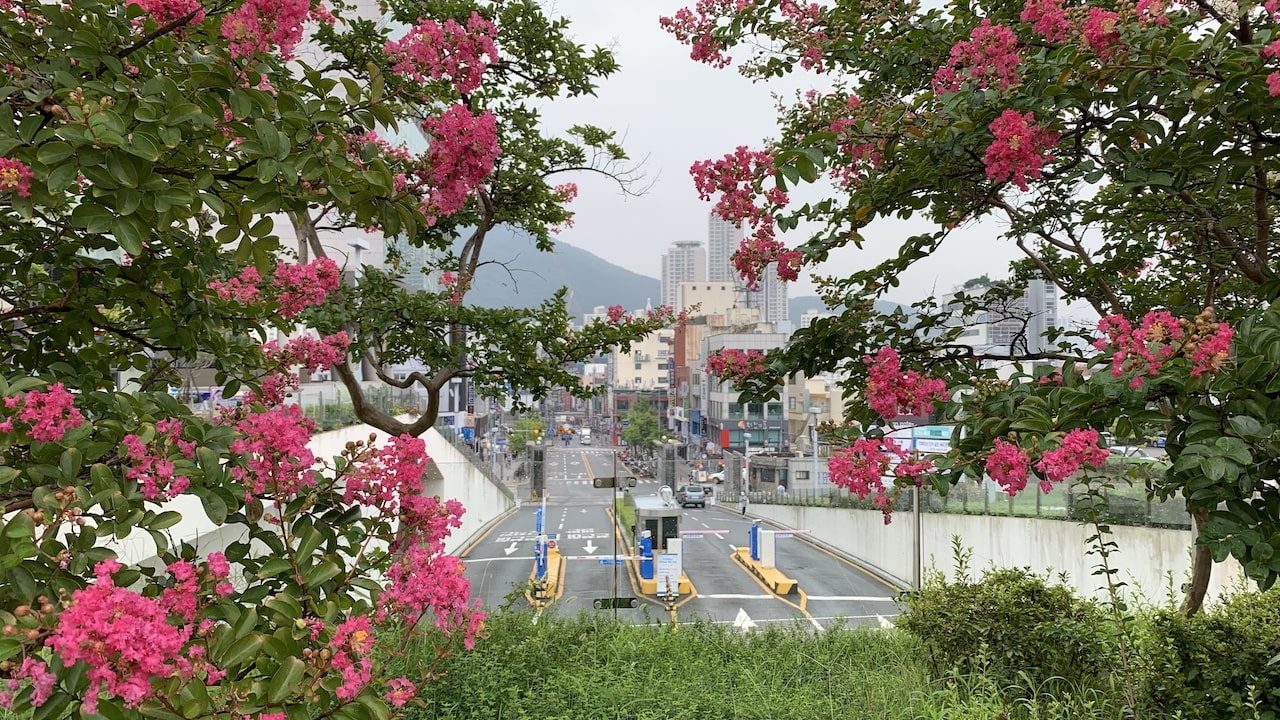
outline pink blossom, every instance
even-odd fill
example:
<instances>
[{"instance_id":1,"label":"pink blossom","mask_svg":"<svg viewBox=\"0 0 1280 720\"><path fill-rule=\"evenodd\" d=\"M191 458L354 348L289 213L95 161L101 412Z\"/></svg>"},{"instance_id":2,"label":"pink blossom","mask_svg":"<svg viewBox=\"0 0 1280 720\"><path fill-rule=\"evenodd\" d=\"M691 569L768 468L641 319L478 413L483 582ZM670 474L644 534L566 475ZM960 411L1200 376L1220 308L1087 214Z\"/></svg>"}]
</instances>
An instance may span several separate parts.
<instances>
[{"instance_id":1,"label":"pink blossom","mask_svg":"<svg viewBox=\"0 0 1280 720\"><path fill-rule=\"evenodd\" d=\"M577 183L567 183L554 186L553 193L559 197L562 202L569 203L576 199L579 194L579 189Z\"/></svg>"},{"instance_id":2,"label":"pink blossom","mask_svg":"<svg viewBox=\"0 0 1280 720\"><path fill-rule=\"evenodd\" d=\"M1159 26L1165 26L1169 24L1170 20L1167 14L1168 0L1138 0L1135 10L1140 24L1149 24Z\"/></svg>"},{"instance_id":3,"label":"pink blossom","mask_svg":"<svg viewBox=\"0 0 1280 720\"><path fill-rule=\"evenodd\" d=\"M317 2L309 12L309 18L322 24L332 27L336 24L337 20L330 10L323 2ZM323 136L318 136L317 140L323 139Z\"/></svg>"},{"instance_id":4,"label":"pink blossom","mask_svg":"<svg viewBox=\"0 0 1280 720\"><path fill-rule=\"evenodd\" d=\"M1099 330L1107 337L1094 341L1094 347L1100 350L1112 350L1110 363L1112 376L1117 377L1132 373L1130 385L1134 390L1143 386L1145 377L1157 375L1164 363L1176 354L1175 343L1183 338L1184 332L1179 321L1167 311L1151 311L1145 314L1139 326L1135 330L1126 317L1118 315L1104 316L1099 322Z\"/></svg>"},{"instance_id":5,"label":"pink blossom","mask_svg":"<svg viewBox=\"0 0 1280 720\"><path fill-rule=\"evenodd\" d=\"M47 702L52 693L57 681L56 675L49 670L44 662L32 656L23 657L22 663L14 674L5 684L6 691L0 691L0 707L11 708L13 703L13 696L21 690L22 680L30 680L32 689L30 703L32 707L39 707Z\"/></svg>"},{"instance_id":6,"label":"pink blossom","mask_svg":"<svg viewBox=\"0 0 1280 720\"><path fill-rule=\"evenodd\" d=\"M438 505L424 502L430 498L422 497L422 477L430 461L423 440L405 435L389 439L377 454L354 469L345 478L344 502L355 503L372 508L387 517L399 517L403 511L411 525L420 521L416 514L422 511L434 517L438 512ZM441 527L432 526L431 531L439 533L442 541L448 533L448 523Z\"/></svg>"},{"instance_id":7,"label":"pink blossom","mask_svg":"<svg viewBox=\"0 0 1280 720\"><path fill-rule=\"evenodd\" d=\"M994 443L994 450L988 457L985 464L985 471L1002 486L1009 495L1015 495L1026 487L1028 474L1030 469L1030 459L1027 453L1017 445L997 438Z\"/></svg>"},{"instance_id":8,"label":"pink blossom","mask_svg":"<svg viewBox=\"0 0 1280 720\"><path fill-rule=\"evenodd\" d=\"M744 350L732 348L725 348L710 353L707 358L704 371L721 379L730 381L743 379L765 372L765 354L759 350L754 349Z\"/></svg>"},{"instance_id":9,"label":"pink blossom","mask_svg":"<svg viewBox=\"0 0 1280 720\"><path fill-rule=\"evenodd\" d=\"M268 407L275 407L283 404L290 391L297 389L300 383L299 374L288 372L272 372L259 380L257 389L250 390L246 395L246 400L249 404L260 403Z\"/></svg>"},{"instance_id":10,"label":"pink blossom","mask_svg":"<svg viewBox=\"0 0 1280 720\"><path fill-rule=\"evenodd\" d=\"M89 684L84 703L84 711L96 714L98 698L103 691L121 698L127 707L136 708L152 694L151 681L178 674L178 661L193 628L189 625L181 627L168 623L168 614L161 599L145 597L131 590L115 586L110 575L121 567L116 561L102 561L95 567L96 583L72 593L70 605L59 615L56 627L46 643L67 667L82 661L89 667L86 674Z\"/></svg>"},{"instance_id":11,"label":"pink blossom","mask_svg":"<svg viewBox=\"0 0 1280 720\"><path fill-rule=\"evenodd\" d=\"M465 28L453 19L449 19L442 25L428 18L420 19L415 27L398 41L387 42L385 51L394 64L394 71L420 83L448 78L460 94L470 94L479 88L483 74L488 67L498 62L499 56L495 41L498 31L491 22L473 11Z\"/></svg>"},{"instance_id":12,"label":"pink blossom","mask_svg":"<svg viewBox=\"0 0 1280 720\"><path fill-rule=\"evenodd\" d=\"M460 284L460 277L455 273L450 271L446 271L442 273L438 283L445 291L449 293L449 303L454 306L461 305L463 294Z\"/></svg>"},{"instance_id":13,"label":"pink blossom","mask_svg":"<svg viewBox=\"0 0 1280 720\"><path fill-rule=\"evenodd\" d=\"M13 192L22 197L30 197L31 181L33 177L31 168L20 160L0 157L0 192Z\"/></svg>"},{"instance_id":14,"label":"pink blossom","mask_svg":"<svg viewBox=\"0 0 1280 720\"><path fill-rule=\"evenodd\" d=\"M1040 485L1042 492L1050 492L1052 488L1051 483L1061 482L1075 473L1082 467L1100 468L1106 461L1109 455L1106 450L1098 446L1098 432L1090 429L1075 429L1064 435L1060 448L1043 453L1035 467L1047 477Z\"/></svg>"},{"instance_id":15,"label":"pink blossom","mask_svg":"<svg viewBox=\"0 0 1280 720\"><path fill-rule=\"evenodd\" d=\"M328 258L319 258L308 264L298 264L278 263L273 283L278 295L279 313L286 318L292 318L306 308L323 304L330 293L339 287L341 280L340 270L334 261Z\"/></svg>"},{"instance_id":16,"label":"pink blossom","mask_svg":"<svg viewBox=\"0 0 1280 720\"><path fill-rule=\"evenodd\" d=\"M1190 373L1191 378L1198 377L1207 372L1217 372L1229 356L1229 350L1234 334L1233 329L1226 323L1219 323L1215 332L1208 338L1196 345L1190 356L1192 367Z\"/></svg>"},{"instance_id":17,"label":"pink blossom","mask_svg":"<svg viewBox=\"0 0 1280 720\"><path fill-rule=\"evenodd\" d=\"M1269 73L1266 80L1270 96L1275 97L1280 95L1280 71Z\"/></svg>"},{"instance_id":18,"label":"pink blossom","mask_svg":"<svg viewBox=\"0 0 1280 720\"><path fill-rule=\"evenodd\" d=\"M368 616L355 616L339 624L330 643L333 652L332 667L341 673L342 682L335 692L339 699L349 701L356 697L369 682L372 674L372 662L369 656L374 642L372 627Z\"/></svg>"},{"instance_id":19,"label":"pink blossom","mask_svg":"<svg viewBox=\"0 0 1280 720\"><path fill-rule=\"evenodd\" d=\"M303 26L310 11L310 0L247 0L225 17L221 27L221 35L229 41L229 52L233 58L249 57L257 53L267 53L274 47L278 48L280 56L285 59L292 58L294 48L302 40Z\"/></svg>"},{"instance_id":20,"label":"pink blossom","mask_svg":"<svg viewBox=\"0 0 1280 720\"><path fill-rule=\"evenodd\" d=\"M723 54L724 44L712 35L721 20L728 20L754 6L756 0L698 0L693 9L683 8L670 17L661 17L659 21L661 27L672 34L680 43L691 45L691 59L720 68L726 67L732 59Z\"/></svg>"},{"instance_id":21,"label":"pink blossom","mask_svg":"<svg viewBox=\"0 0 1280 720\"><path fill-rule=\"evenodd\" d=\"M125 478L138 482L141 493L145 500L156 502L167 501L183 493L189 485L189 478L183 475L175 475L174 463L167 458L173 449L178 449L183 425L179 419L160 420L156 425L157 434L151 443L144 443L139 436L132 434L126 435L121 442L128 462L125 466Z\"/></svg>"},{"instance_id":22,"label":"pink blossom","mask_svg":"<svg viewBox=\"0 0 1280 720\"><path fill-rule=\"evenodd\" d=\"M1072 27L1061 0L1025 0L1024 5L1020 18L1023 22L1033 23L1033 30L1049 42L1065 42L1072 33Z\"/></svg>"},{"instance_id":23,"label":"pink blossom","mask_svg":"<svg viewBox=\"0 0 1280 720\"><path fill-rule=\"evenodd\" d=\"M314 466L317 460L307 446L315 424L305 416L296 404L247 415L237 423L236 430L241 436L231 444L231 451L241 456L231 471L233 478L246 485L248 495L257 496L269 491L278 498L288 498L303 487L314 485L316 481Z\"/></svg>"},{"instance_id":24,"label":"pink blossom","mask_svg":"<svg viewBox=\"0 0 1280 720\"><path fill-rule=\"evenodd\" d=\"M607 310L607 319L610 324L617 324L621 322L625 319L627 314L621 305L614 304L608 307Z\"/></svg>"},{"instance_id":25,"label":"pink blossom","mask_svg":"<svg viewBox=\"0 0 1280 720\"><path fill-rule=\"evenodd\" d=\"M16 410L14 417L5 419L7 426L2 429L6 432L14 432L14 420L27 424L26 434L33 440L39 442L56 442L62 440L66 433L84 423L84 417L74 405L74 397L60 382L48 386L46 391L33 390L21 395L7 396L4 401L6 409Z\"/></svg>"},{"instance_id":26,"label":"pink blossom","mask_svg":"<svg viewBox=\"0 0 1280 720\"><path fill-rule=\"evenodd\" d=\"M209 282L209 286L219 298L224 301L234 300L242 304L251 304L258 301L260 292L259 287L262 277L254 266L247 266L241 270L237 276L225 281L214 280Z\"/></svg>"},{"instance_id":27,"label":"pink blossom","mask_svg":"<svg viewBox=\"0 0 1280 720\"><path fill-rule=\"evenodd\" d=\"M804 257L803 253L797 250L786 250L779 253L777 257L777 271L778 275L782 280L790 282L798 280Z\"/></svg>"},{"instance_id":28,"label":"pink blossom","mask_svg":"<svg viewBox=\"0 0 1280 720\"><path fill-rule=\"evenodd\" d=\"M865 393L868 405L873 411L887 419L893 419L904 413L923 416L929 416L933 411L935 401L945 401L948 397L945 382L939 379L923 375L914 370L903 371L898 353L892 347L884 347L879 350L874 358L864 357L863 362L868 368L868 379Z\"/></svg>"},{"instance_id":29,"label":"pink blossom","mask_svg":"<svg viewBox=\"0 0 1280 720\"><path fill-rule=\"evenodd\" d=\"M792 0L782 0L777 8L785 21L782 25L781 38L800 49L800 64L802 68L819 73L825 72L824 55L824 45L830 41L830 35L823 26L822 6L817 3L805 3Z\"/></svg>"},{"instance_id":30,"label":"pink blossom","mask_svg":"<svg viewBox=\"0 0 1280 720\"><path fill-rule=\"evenodd\" d=\"M404 707L406 703L416 695L416 689L413 683L403 676L389 680L388 684L389 688L386 698L391 705L398 708Z\"/></svg>"},{"instance_id":31,"label":"pink blossom","mask_svg":"<svg viewBox=\"0 0 1280 720\"><path fill-rule=\"evenodd\" d=\"M695 162L690 169L699 198L710 201L719 193L712 211L724 220L737 226L746 225L754 229L743 240L733 259L736 268L751 288L757 284L760 272L770 263L775 262L785 246L777 240L774 215L789 202L787 194L776 187L764 190L765 180L772 174L774 159L770 151L753 151L740 145L734 152L714 161L709 160Z\"/></svg>"},{"instance_id":32,"label":"pink blossom","mask_svg":"<svg viewBox=\"0 0 1280 720\"><path fill-rule=\"evenodd\" d=\"M1104 61L1109 60L1120 45L1119 16L1117 12L1094 6L1090 8L1082 28L1082 33L1086 46L1092 50Z\"/></svg>"},{"instance_id":33,"label":"pink blossom","mask_svg":"<svg viewBox=\"0 0 1280 720\"><path fill-rule=\"evenodd\" d=\"M1052 150L1059 140L1058 133L1044 130L1037 126L1032 113L1021 114L1009 108L988 126L995 138L984 154L983 161L986 167L986 176L993 181L1002 182L1011 180L1022 191L1028 190L1027 178L1040 179L1044 164L1053 160Z\"/></svg>"},{"instance_id":34,"label":"pink blossom","mask_svg":"<svg viewBox=\"0 0 1280 720\"><path fill-rule=\"evenodd\" d=\"M129 0L129 4L137 5L153 18L159 27L166 27L187 17L186 23L200 23L204 18L204 12L199 0Z\"/></svg>"},{"instance_id":35,"label":"pink blossom","mask_svg":"<svg viewBox=\"0 0 1280 720\"><path fill-rule=\"evenodd\" d=\"M1022 60L1016 35L1009 27L991 23L990 19L984 19L972 32L969 40L958 42L951 48L949 61L936 72L933 83L934 89L938 94L958 91L964 82L973 81L976 87L984 89L994 87L1005 90L1019 82L1019 66Z\"/></svg>"},{"instance_id":36,"label":"pink blossom","mask_svg":"<svg viewBox=\"0 0 1280 720\"><path fill-rule=\"evenodd\" d=\"M347 358L347 351L351 343L350 337L344 330L322 338L306 335L290 338L281 349L274 341L263 346L264 355L280 362L285 365L302 365L310 372L344 363Z\"/></svg>"},{"instance_id":37,"label":"pink blossom","mask_svg":"<svg viewBox=\"0 0 1280 720\"><path fill-rule=\"evenodd\" d=\"M471 194L492 172L501 151L498 142L496 118L489 110L475 116L464 104L456 104L437 117L425 120L422 125L430 140L428 155L432 188L423 205L423 212L432 223L437 216L454 214L465 206Z\"/></svg>"},{"instance_id":38,"label":"pink blossom","mask_svg":"<svg viewBox=\"0 0 1280 720\"><path fill-rule=\"evenodd\" d=\"M849 491L864 500L874 492L875 496L874 502L884 515L886 524L889 522L892 504L884 478L890 475L891 462L896 458L901 461L907 457L906 451L890 438L877 439L861 438L854 441L852 446L838 449L833 452L829 461L830 478L833 484ZM916 466L908 470L913 472L923 466Z\"/></svg>"}]
</instances>

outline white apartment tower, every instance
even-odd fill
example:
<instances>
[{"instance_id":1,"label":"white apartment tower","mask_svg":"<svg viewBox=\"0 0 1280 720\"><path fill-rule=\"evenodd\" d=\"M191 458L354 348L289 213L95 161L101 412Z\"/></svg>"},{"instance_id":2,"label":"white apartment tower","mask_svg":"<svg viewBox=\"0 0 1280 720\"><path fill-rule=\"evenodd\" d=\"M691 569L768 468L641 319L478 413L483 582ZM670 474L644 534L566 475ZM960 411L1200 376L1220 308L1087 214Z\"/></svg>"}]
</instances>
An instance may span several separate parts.
<instances>
[{"instance_id":1,"label":"white apartment tower","mask_svg":"<svg viewBox=\"0 0 1280 720\"><path fill-rule=\"evenodd\" d=\"M710 281L735 281L739 279L733 267L731 258L744 236L743 230L724 220L712 212L709 216L707 255L707 270L706 279Z\"/></svg>"},{"instance_id":2,"label":"white apartment tower","mask_svg":"<svg viewBox=\"0 0 1280 720\"><path fill-rule=\"evenodd\" d=\"M662 257L661 291L663 304L678 310L685 305L681 295L681 283L704 280L706 276L707 266L706 253L699 241L676 241Z\"/></svg>"}]
</instances>

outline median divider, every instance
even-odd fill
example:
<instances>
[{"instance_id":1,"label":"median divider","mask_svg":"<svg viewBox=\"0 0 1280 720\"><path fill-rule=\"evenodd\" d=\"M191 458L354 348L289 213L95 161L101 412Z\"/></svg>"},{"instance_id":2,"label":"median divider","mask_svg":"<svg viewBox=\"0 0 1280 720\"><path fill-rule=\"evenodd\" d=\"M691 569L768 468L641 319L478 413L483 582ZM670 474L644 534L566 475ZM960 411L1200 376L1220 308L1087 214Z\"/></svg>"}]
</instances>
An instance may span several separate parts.
<instances>
[{"instance_id":1,"label":"median divider","mask_svg":"<svg viewBox=\"0 0 1280 720\"><path fill-rule=\"evenodd\" d=\"M543 580L539 580L536 564L530 575L530 584L525 596L531 606L538 610L544 609L562 596L564 591L565 559L557 548L547 548L547 561L546 576Z\"/></svg>"},{"instance_id":2,"label":"median divider","mask_svg":"<svg viewBox=\"0 0 1280 720\"><path fill-rule=\"evenodd\" d=\"M738 549L733 553L734 560L764 584L769 591L777 595L784 596L798 592L798 582L775 567L767 567L760 561L752 559L750 549L743 547Z\"/></svg>"}]
</instances>

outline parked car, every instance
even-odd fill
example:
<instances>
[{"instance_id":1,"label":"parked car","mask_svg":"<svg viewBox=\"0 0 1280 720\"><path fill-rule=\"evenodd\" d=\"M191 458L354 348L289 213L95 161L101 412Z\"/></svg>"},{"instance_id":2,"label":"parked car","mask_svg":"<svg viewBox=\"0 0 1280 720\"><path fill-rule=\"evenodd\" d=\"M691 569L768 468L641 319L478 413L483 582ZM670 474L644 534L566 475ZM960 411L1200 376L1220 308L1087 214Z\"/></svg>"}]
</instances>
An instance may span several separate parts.
<instances>
[{"instance_id":1,"label":"parked car","mask_svg":"<svg viewBox=\"0 0 1280 720\"><path fill-rule=\"evenodd\" d=\"M707 495L703 487L699 485L684 485L677 492L676 498L683 509L692 506L701 508L705 508Z\"/></svg>"}]
</instances>

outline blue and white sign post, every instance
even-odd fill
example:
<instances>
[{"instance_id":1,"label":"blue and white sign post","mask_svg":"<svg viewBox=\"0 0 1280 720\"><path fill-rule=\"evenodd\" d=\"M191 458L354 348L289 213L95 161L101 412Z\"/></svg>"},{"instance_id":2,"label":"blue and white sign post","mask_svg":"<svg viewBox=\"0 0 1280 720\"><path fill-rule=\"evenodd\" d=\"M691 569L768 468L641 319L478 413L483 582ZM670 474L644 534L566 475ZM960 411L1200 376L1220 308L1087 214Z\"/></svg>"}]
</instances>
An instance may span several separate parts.
<instances>
[{"instance_id":1,"label":"blue and white sign post","mask_svg":"<svg viewBox=\"0 0 1280 720\"><path fill-rule=\"evenodd\" d=\"M653 542L650 530L643 530L640 542L640 575L642 579L649 580L654 579L654 565Z\"/></svg>"},{"instance_id":2,"label":"blue and white sign post","mask_svg":"<svg viewBox=\"0 0 1280 720\"><path fill-rule=\"evenodd\" d=\"M545 494L541 506L537 509L535 515L535 530L537 534L535 541L535 576L538 581L545 581L547 572L547 546L548 538L544 530L545 500Z\"/></svg>"},{"instance_id":3,"label":"blue and white sign post","mask_svg":"<svg viewBox=\"0 0 1280 720\"><path fill-rule=\"evenodd\" d=\"M758 522L754 522L749 530L749 546L751 559L755 561L760 561L760 526Z\"/></svg>"}]
</instances>

